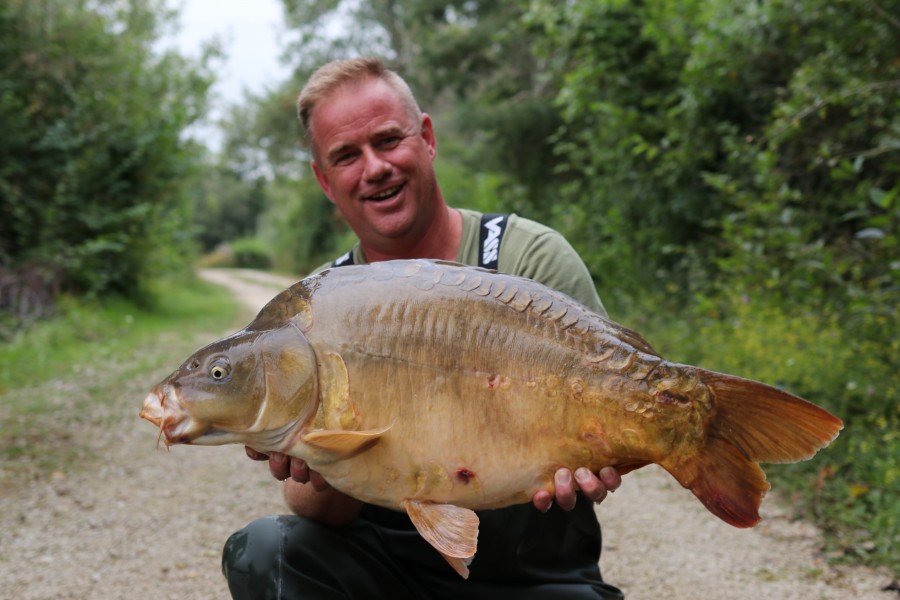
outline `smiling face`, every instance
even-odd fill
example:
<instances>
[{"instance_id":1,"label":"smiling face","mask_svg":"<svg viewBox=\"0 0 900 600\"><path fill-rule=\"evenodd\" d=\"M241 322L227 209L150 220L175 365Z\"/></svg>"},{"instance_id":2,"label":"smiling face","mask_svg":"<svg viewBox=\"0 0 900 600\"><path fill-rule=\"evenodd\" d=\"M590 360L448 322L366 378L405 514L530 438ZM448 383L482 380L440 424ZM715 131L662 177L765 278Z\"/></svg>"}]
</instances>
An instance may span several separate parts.
<instances>
[{"instance_id":1,"label":"smiling face","mask_svg":"<svg viewBox=\"0 0 900 600\"><path fill-rule=\"evenodd\" d=\"M438 210L444 206L434 173L433 162L436 156L436 144L431 121L427 115L415 116L391 85L380 79L369 76L361 81L343 84L315 107L310 120L314 158L313 169L324 192L340 210L359 237L364 250L385 254L390 254L420 242L428 230Z\"/></svg>"}]
</instances>

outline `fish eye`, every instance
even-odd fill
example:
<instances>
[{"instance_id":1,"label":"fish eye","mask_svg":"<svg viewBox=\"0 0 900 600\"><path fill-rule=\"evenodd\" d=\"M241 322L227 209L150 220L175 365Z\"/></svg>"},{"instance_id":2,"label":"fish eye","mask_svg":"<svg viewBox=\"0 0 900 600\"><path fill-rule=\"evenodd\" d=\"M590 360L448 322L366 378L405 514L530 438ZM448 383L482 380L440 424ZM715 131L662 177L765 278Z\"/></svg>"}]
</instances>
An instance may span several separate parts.
<instances>
[{"instance_id":1,"label":"fish eye","mask_svg":"<svg viewBox=\"0 0 900 600\"><path fill-rule=\"evenodd\" d=\"M221 381L227 378L230 374L230 366L224 359L218 359L211 364L208 370L209 376L214 380Z\"/></svg>"}]
</instances>

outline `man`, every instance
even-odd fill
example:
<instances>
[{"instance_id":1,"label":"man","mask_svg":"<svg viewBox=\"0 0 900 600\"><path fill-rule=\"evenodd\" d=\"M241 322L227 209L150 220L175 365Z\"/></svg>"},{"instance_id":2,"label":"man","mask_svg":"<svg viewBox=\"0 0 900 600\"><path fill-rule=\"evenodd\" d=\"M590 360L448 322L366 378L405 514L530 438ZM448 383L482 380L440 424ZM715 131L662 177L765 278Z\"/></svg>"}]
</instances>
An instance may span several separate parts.
<instances>
[{"instance_id":1,"label":"man","mask_svg":"<svg viewBox=\"0 0 900 600\"><path fill-rule=\"evenodd\" d=\"M273 476L285 480L284 499L295 515L260 519L232 536L226 544L222 565L234 598L466 598L503 599L622 598L621 592L602 581L599 570L600 532L592 507L620 484L619 474L612 467L595 474L584 468L556 472L554 497L544 490L534 495L533 506L522 505L480 513L479 548L467 581L460 578L418 534L406 515L362 503L335 490L300 460L277 454L264 456L248 448L251 459L268 460ZM436 141L430 116L421 112L406 83L375 58L328 63L312 76L298 99L299 115L312 150L314 174L326 195L336 205L360 239L348 259L357 264L392 259L431 258L478 264L480 214L447 206L435 176ZM572 296L601 314L605 313L586 268L569 244L556 231L511 215L498 254L500 271L533 278Z\"/></svg>"}]
</instances>

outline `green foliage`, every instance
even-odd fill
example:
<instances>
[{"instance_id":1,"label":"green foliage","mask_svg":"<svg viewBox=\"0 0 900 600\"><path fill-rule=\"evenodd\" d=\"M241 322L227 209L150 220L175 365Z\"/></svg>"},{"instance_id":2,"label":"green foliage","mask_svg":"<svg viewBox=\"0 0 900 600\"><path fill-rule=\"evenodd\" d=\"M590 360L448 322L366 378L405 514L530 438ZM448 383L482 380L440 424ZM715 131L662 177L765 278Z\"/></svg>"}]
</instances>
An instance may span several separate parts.
<instances>
[{"instance_id":1,"label":"green foliage","mask_svg":"<svg viewBox=\"0 0 900 600\"><path fill-rule=\"evenodd\" d=\"M855 311L854 304L864 304L863 310L879 310L898 299L892 284L898 274L900 209L894 199L900 192L900 169L896 159L900 146L900 66L892 49L900 31L870 6L845 2L811 12L791 5L771 12L785 29L800 26L809 33L790 47L798 67L787 78L768 122L749 140L730 140L730 160L708 179L716 190L731 197L735 210L726 216L724 232L730 248L719 264L755 291L780 297L802 296L809 305ZM853 36L832 36L843 21L856 23Z\"/></svg>"},{"instance_id":2,"label":"green foliage","mask_svg":"<svg viewBox=\"0 0 900 600\"><path fill-rule=\"evenodd\" d=\"M304 175L296 179L280 178L268 186L269 208L261 218L258 236L271 249L275 268L282 271L305 274L350 249L355 238L333 205L322 192L306 164L297 170Z\"/></svg>"},{"instance_id":3,"label":"green foliage","mask_svg":"<svg viewBox=\"0 0 900 600\"><path fill-rule=\"evenodd\" d=\"M272 264L272 259L271 254L266 244L257 238L243 238L234 241L231 245L234 258L234 266L239 268L262 269L264 270L270 268Z\"/></svg>"},{"instance_id":4,"label":"green foliage","mask_svg":"<svg viewBox=\"0 0 900 600\"><path fill-rule=\"evenodd\" d=\"M529 18L545 31L541 53L564 73L557 99L565 125L556 133L556 148L561 160L557 168L565 177L564 198L584 211L580 227L589 231L594 243L585 256L592 271L634 291L672 283L689 294L699 282L690 275L709 261L695 250L717 234L717 220L726 205L711 197L701 175L720 158L719 140L723 134L743 126L748 117L725 102L716 105L721 118L688 119L691 88L684 83L682 74L691 63L693 48L706 24L701 19L703 2L628 3L613 1L576 2L559 11L554 3L536 3ZM712 76L706 77L703 93L711 93Z\"/></svg>"},{"instance_id":5,"label":"green foliage","mask_svg":"<svg viewBox=\"0 0 900 600\"><path fill-rule=\"evenodd\" d=\"M504 209L501 197L515 198L515 193L509 189L516 186L507 176L492 169L475 169L470 163L478 153L458 135L453 135L455 118L453 115L438 115L433 118L438 141L438 156L434 164L438 181L446 201L451 206L468 208L484 212L496 212L508 209L508 205ZM525 186L517 186L521 191ZM451 132L444 136L442 132Z\"/></svg>"},{"instance_id":6,"label":"green foliage","mask_svg":"<svg viewBox=\"0 0 900 600\"><path fill-rule=\"evenodd\" d=\"M565 198L582 209L600 249L589 248L587 258L594 273L609 273L631 292L674 283L687 300L715 278L696 274L741 268L754 270L756 280L764 273L784 273L785 262L803 269L811 266L807 257L824 249L827 259L820 262L821 281L838 279L873 246L871 239L896 231L896 220L868 205L871 192L884 201L897 185L898 67L892 48L896 48L898 26L872 3L803 1L737 4L715 1L636 3L599 1L571 3L560 11L555 3L536 3L529 18L545 31L542 53L566 74L557 99L566 125L557 133L557 147L570 180ZM890 256L869 257L884 265L892 264ZM865 225L868 217L878 217L878 225ZM844 24L856 24L850 33Z\"/></svg>"},{"instance_id":7,"label":"green foliage","mask_svg":"<svg viewBox=\"0 0 900 600\"><path fill-rule=\"evenodd\" d=\"M222 165L208 165L201 175L193 192L196 196L193 201L192 221L200 247L207 252L212 250L221 244L247 236L251 236L256 232L258 218L265 208L267 199L264 178L260 176L255 178L243 177L242 174Z\"/></svg>"},{"instance_id":8,"label":"green foliage","mask_svg":"<svg viewBox=\"0 0 900 600\"><path fill-rule=\"evenodd\" d=\"M522 22L530 2L517 1L500 3L444 2L411 3L405 25L417 51L398 65L408 77L426 111L440 113L445 126L438 131L439 139L457 137L460 142L452 158L470 170L487 173L494 178L504 178L505 184L494 189L495 202L505 210L515 210L540 219L557 198L560 179L552 168L555 163L553 135L562 123L554 98L559 77L534 51L540 31Z\"/></svg>"},{"instance_id":9,"label":"green foliage","mask_svg":"<svg viewBox=\"0 0 900 600\"><path fill-rule=\"evenodd\" d=\"M0 121L4 133L0 145L0 267L42 263L58 273L67 289L90 295L117 293L139 297L146 280L185 261L181 256L190 246L182 187L198 152L182 135L186 127L201 116L211 79L203 65L194 65L175 54L156 55L152 46L171 15L155 0L115 1L11 0L0 5Z\"/></svg>"}]
</instances>

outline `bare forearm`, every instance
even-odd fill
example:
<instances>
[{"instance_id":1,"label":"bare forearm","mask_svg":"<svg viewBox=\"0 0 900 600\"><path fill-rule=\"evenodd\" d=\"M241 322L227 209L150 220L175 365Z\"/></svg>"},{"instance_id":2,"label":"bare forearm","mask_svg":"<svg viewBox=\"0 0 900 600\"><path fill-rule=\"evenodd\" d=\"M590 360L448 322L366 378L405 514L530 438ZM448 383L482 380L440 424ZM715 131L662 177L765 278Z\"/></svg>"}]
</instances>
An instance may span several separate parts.
<instances>
[{"instance_id":1,"label":"bare forearm","mask_svg":"<svg viewBox=\"0 0 900 600\"><path fill-rule=\"evenodd\" d=\"M364 503L329 487L320 491L311 483L301 483L287 478L284 487L284 499L289 509L297 515L313 520L326 525L339 526L348 524L358 516Z\"/></svg>"}]
</instances>

